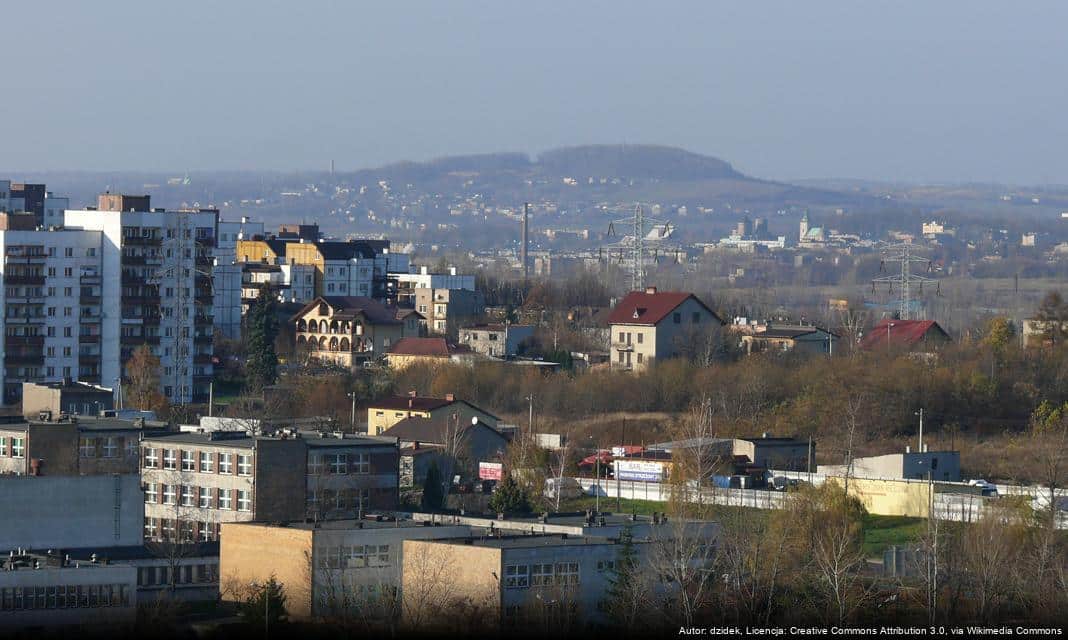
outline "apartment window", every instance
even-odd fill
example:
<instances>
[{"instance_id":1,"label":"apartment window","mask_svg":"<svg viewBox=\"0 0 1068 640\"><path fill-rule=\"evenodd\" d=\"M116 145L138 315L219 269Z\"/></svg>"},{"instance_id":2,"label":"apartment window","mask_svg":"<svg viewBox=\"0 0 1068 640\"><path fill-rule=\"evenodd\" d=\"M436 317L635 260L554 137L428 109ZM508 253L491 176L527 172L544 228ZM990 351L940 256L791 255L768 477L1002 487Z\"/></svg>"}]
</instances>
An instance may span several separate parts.
<instances>
[{"instance_id":1,"label":"apartment window","mask_svg":"<svg viewBox=\"0 0 1068 640\"><path fill-rule=\"evenodd\" d=\"M330 473L336 475L343 475L347 473L348 462L348 458L347 454L333 454L330 459Z\"/></svg>"},{"instance_id":2,"label":"apartment window","mask_svg":"<svg viewBox=\"0 0 1068 640\"><path fill-rule=\"evenodd\" d=\"M366 474L370 473L370 467L369 454L365 453L354 454L354 458L352 464L352 472L358 474Z\"/></svg>"},{"instance_id":3,"label":"apartment window","mask_svg":"<svg viewBox=\"0 0 1068 640\"><path fill-rule=\"evenodd\" d=\"M618 336L618 342L623 343L625 342L625 333L621 331Z\"/></svg>"},{"instance_id":4,"label":"apartment window","mask_svg":"<svg viewBox=\"0 0 1068 640\"><path fill-rule=\"evenodd\" d=\"M310 454L308 464L308 474L312 476L317 476L322 474L324 468L322 456L315 454Z\"/></svg>"},{"instance_id":5,"label":"apartment window","mask_svg":"<svg viewBox=\"0 0 1068 640\"><path fill-rule=\"evenodd\" d=\"M181 453L181 471L195 471L195 463L194 452L192 451L183 450Z\"/></svg>"},{"instance_id":6,"label":"apartment window","mask_svg":"<svg viewBox=\"0 0 1068 640\"><path fill-rule=\"evenodd\" d=\"M246 512L251 511L251 503L249 491L245 490L237 490L237 510Z\"/></svg>"},{"instance_id":7,"label":"apartment window","mask_svg":"<svg viewBox=\"0 0 1068 640\"><path fill-rule=\"evenodd\" d=\"M136 458L138 450L138 442L132 437L126 437L125 440L125 457L132 459Z\"/></svg>"},{"instance_id":8,"label":"apartment window","mask_svg":"<svg viewBox=\"0 0 1068 640\"><path fill-rule=\"evenodd\" d=\"M197 522L197 539L202 542L207 542L214 539L214 533L212 523L206 522ZM205 572L202 568L201 575ZM202 580L206 582L207 580Z\"/></svg>"},{"instance_id":9,"label":"apartment window","mask_svg":"<svg viewBox=\"0 0 1068 640\"><path fill-rule=\"evenodd\" d=\"M64 253L65 257L73 257L73 248L71 247L67 247L64 249Z\"/></svg>"},{"instance_id":10,"label":"apartment window","mask_svg":"<svg viewBox=\"0 0 1068 640\"><path fill-rule=\"evenodd\" d=\"M72 354L72 348L69 346L65 346L67 347L63 347L63 357L69 358Z\"/></svg>"},{"instance_id":11,"label":"apartment window","mask_svg":"<svg viewBox=\"0 0 1068 640\"><path fill-rule=\"evenodd\" d=\"M601 560L597 562L597 571L602 573L607 572L615 572L616 564L615 560Z\"/></svg>"},{"instance_id":12,"label":"apartment window","mask_svg":"<svg viewBox=\"0 0 1068 640\"><path fill-rule=\"evenodd\" d=\"M96 444L94 439L88 438L80 438L79 449L81 459L82 458L92 458L96 457Z\"/></svg>"},{"instance_id":13,"label":"apartment window","mask_svg":"<svg viewBox=\"0 0 1068 640\"><path fill-rule=\"evenodd\" d=\"M219 456L219 474L233 474L232 463L232 453L221 453Z\"/></svg>"},{"instance_id":14,"label":"apartment window","mask_svg":"<svg viewBox=\"0 0 1068 640\"><path fill-rule=\"evenodd\" d=\"M245 454L240 454L238 457L237 467L238 465L238 475L245 476L251 475L251 455Z\"/></svg>"},{"instance_id":15,"label":"apartment window","mask_svg":"<svg viewBox=\"0 0 1068 640\"><path fill-rule=\"evenodd\" d=\"M173 519L169 518L163 518L161 521L161 538L165 540L175 540L175 524Z\"/></svg>"},{"instance_id":16,"label":"apartment window","mask_svg":"<svg viewBox=\"0 0 1068 640\"><path fill-rule=\"evenodd\" d=\"M221 489L219 493L219 498L218 502L220 510L232 510L232 495L229 489Z\"/></svg>"},{"instance_id":17,"label":"apartment window","mask_svg":"<svg viewBox=\"0 0 1068 640\"><path fill-rule=\"evenodd\" d=\"M146 485L145 494L145 502L153 504L159 502L159 493L158 484L154 483L150 483Z\"/></svg>"},{"instance_id":18,"label":"apartment window","mask_svg":"<svg viewBox=\"0 0 1068 640\"><path fill-rule=\"evenodd\" d=\"M673 316L673 323L676 324L681 324L681 313L674 313Z\"/></svg>"},{"instance_id":19,"label":"apartment window","mask_svg":"<svg viewBox=\"0 0 1068 640\"><path fill-rule=\"evenodd\" d=\"M211 488L202 487L199 489L198 506L203 509L211 508L212 504Z\"/></svg>"},{"instance_id":20,"label":"apartment window","mask_svg":"<svg viewBox=\"0 0 1068 640\"><path fill-rule=\"evenodd\" d=\"M212 473L214 470L214 463L212 454L208 452L200 452L199 457L200 467L200 471L206 473Z\"/></svg>"},{"instance_id":21,"label":"apartment window","mask_svg":"<svg viewBox=\"0 0 1068 640\"><path fill-rule=\"evenodd\" d=\"M556 585L575 585L579 584L579 564L575 562L556 563Z\"/></svg>"},{"instance_id":22,"label":"apartment window","mask_svg":"<svg viewBox=\"0 0 1068 640\"><path fill-rule=\"evenodd\" d=\"M64 307L64 314L63 312L64 317L72 317L72 307Z\"/></svg>"},{"instance_id":23,"label":"apartment window","mask_svg":"<svg viewBox=\"0 0 1068 640\"><path fill-rule=\"evenodd\" d=\"M181 485L181 494L180 498L181 506L190 507L195 506L195 496L193 487L187 485Z\"/></svg>"},{"instance_id":24,"label":"apartment window","mask_svg":"<svg viewBox=\"0 0 1068 640\"><path fill-rule=\"evenodd\" d=\"M553 583L553 563L540 563L531 565L531 586L551 586Z\"/></svg>"},{"instance_id":25,"label":"apartment window","mask_svg":"<svg viewBox=\"0 0 1068 640\"><path fill-rule=\"evenodd\" d=\"M71 297L72 295L72 287L64 287L64 296L67 297Z\"/></svg>"},{"instance_id":26,"label":"apartment window","mask_svg":"<svg viewBox=\"0 0 1068 640\"><path fill-rule=\"evenodd\" d=\"M145 518L144 530L146 539L155 539L159 534L159 522L157 518ZM148 501L146 493L146 502Z\"/></svg>"},{"instance_id":27,"label":"apartment window","mask_svg":"<svg viewBox=\"0 0 1068 640\"><path fill-rule=\"evenodd\" d=\"M505 577L504 584L505 588L525 588L529 587L530 581L530 569L529 565L507 565L505 568Z\"/></svg>"},{"instance_id":28,"label":"apartment window","mask_svg":"<svg viewBox=\"0 0 1068 640\"><path fill-rule=\"evenodd\" d=\"M67 326L69 327L64 327L64 337L69 337L67 338L73 337L72 327Z\"/></svg>"},{"instance_id":29,"label":"apartment window","mask_svg":"<svg viewBox=\"0 0 1068 640\"><path fill-rule=\"evenodd\" d=\"M158 450L154 448L147 448L145 451L145 456L144 467L150 469L158 468L159 461L158 454Z\"/></svg>"},{"instance_id":30,"label":"apartment window","mask_svg":"<svg viewBox=\"0 0 1068 640\"><path fill-rule=\"evenodd\" d=\"M73 270L71 267L68 267L64 268L64 276L70 278L68 277L73 277Z\"/></svg>"},{"instance_id":31,"label":"apartment window","mask_svg":"<svg viewBox=\"0 0 1068 640\"><path fill-rule=\"evenodd\" d=\"M25 448L24 438L20 437L12 438L11 453L12 457L17 458L23 458L25 454Z\"/></svg>"},{"instance_id":32,"label":"apartment window","mask_svg":"<svg viewBox=\"0 0 1068 640\"><path fill-rule=\"evenodd\" d=\"M175 470L177 467L177 455L175 450L168 449L163 451L163 468L169 470Z\"/></svg>"},{"instance_id":33,"label":"apartment window","mask_svg":"<svg viewBox=\"0 0 1068 640\"><path fill-rule=\"evenodd\" d=\"M177 489L176 485L163 485L163 500L164 504L171 505L176 504L176 497L177 499L176 490Z\"/></svg>"},{"instance_id":34,"label":"apartment window","mask_svg":"<svg viewBox=\"0 0 1068 640\"><path fill-rule=\"evenodd\" d=\"M644 334L640 332L636 334L637 338L637 344L643 344L643 336Z\"/></svg>"},{"instance_id":35,"label":"apartment window","mask_svg":"<svg viewBox=\"0 0 1068 640\"><path fill-rule=\"evenodd\" d=\"M119 449L118 442L116 437L106 437L103 442L103 458L117 458Z\"/></svg>"},{"instance_id":36,"label":"apartment window","mask_svg":"<svg viewBox=\"0 0 1068 640\"><path fill-rule=\"evenodd\" d=\"M643 354L639 352L638 354L637 352L637 363L641 364L643 361Z\"/></svg>"},{"instance_id":37,"label":"apartment window","mask_svg":"<svg viewBox=\"0 0 1068 640\"><path fill-rule=\"evenodd\" d=\"M7 440L8 440L6 436L0 436L0 456L7 456L8 452L7 447Z\"/></svg>"}]
</instances>

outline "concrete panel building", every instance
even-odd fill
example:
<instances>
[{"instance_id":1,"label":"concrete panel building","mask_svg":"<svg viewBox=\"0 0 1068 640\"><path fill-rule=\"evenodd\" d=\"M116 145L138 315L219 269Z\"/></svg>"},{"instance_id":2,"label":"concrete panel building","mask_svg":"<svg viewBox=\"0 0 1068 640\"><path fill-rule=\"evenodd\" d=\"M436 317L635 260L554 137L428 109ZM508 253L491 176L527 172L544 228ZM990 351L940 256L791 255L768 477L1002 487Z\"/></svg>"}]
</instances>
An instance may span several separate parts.
<instances>
[{"instance_id":1,"label":"concrete panel building","mask_svg":"<svg viewBox=\"0 0 1068 640\"><path fill-rule=\"evenodd\" d=\"M73 476L0 476L0 494L5 497L5 518L0 521L0 549L32 548L45 549L141 545L142 540L144 500L139 477L135 474L121 475Z\"/></svg>"},{"instance_id":2,"label":"concrete panel building","mask_svg":"<svg viewBox=\"0 0 1068 640\"><path fill-rule=\"evenodd\" d=\"M102 385L106 382L111 386L117 378L118 350L109 350L102 340L104 323L103 272L104 236L98 231L0 230L0 298L4 311L2 319L4 342L0 347L3 363L0 373L4 405L20 401L23 382L52 382L67 379Z\"/></svg>"},{"instance_id":3,"label":"concrete panel building","mask_svg":"<svg viewBox=\"0 0 1068 640\"><path fill-rule=\"evenodd\" d=\"M138 346L147 344L160 359L162 366L161 392L173 403L206 402L213 371L214 301L212 274L217 233L218 210L170 211L150 208L149 196L127 196L116 194L101 194L97 209L67 210L64 223L67 228L102 232L101 282L99 302L103 307L121 312L106 314L100 323L99 350L108 356L101 364L100 379L110 384L123 376L122 368Z\"/></svg>"},{"instance_id":4,"label":"concrete panel building","mask_svg":"<svg viewBox=\"0 0 1068 640\"><path fill-rule=\"evenodd\" d=\"M927 480L930 473L930 480L948 482L959 482L961 478L960 455L958 451L928 451L918 452L906 451L906 452L859 458L854 458L851 477L856 478L899 480L907 479L920 480ZM819 465L818 472L825 475L845 476L848 471L844 465Z\"/></svg>"}]
</instances>

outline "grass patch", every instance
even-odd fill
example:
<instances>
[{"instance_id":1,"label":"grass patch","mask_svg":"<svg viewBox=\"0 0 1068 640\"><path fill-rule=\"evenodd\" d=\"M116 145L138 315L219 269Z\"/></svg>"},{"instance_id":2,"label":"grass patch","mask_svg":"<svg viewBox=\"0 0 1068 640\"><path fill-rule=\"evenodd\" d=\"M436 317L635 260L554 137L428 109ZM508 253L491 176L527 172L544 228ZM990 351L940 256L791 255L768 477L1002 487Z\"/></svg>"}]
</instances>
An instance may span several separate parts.
<instances>
[{"instance_id":1,"label":"grass patch","mask_svg":"<svg viewBox=\"0 0 1068 640\"><path fill-rule=\"evenodd\" d=\"M864 521L864 534L863 549L868 556L880 556L886 548L896 545L900 546L912 543L919 539L926 531L927 523L926 519L898 516L888 516L867 514Z\"/></svg>"},{"instance_id":2,"label":"grass patch","mask_svg":"<svg viewBox=\"0 0 1068 640\"><path fill-rule=\"evenodd\" d=\"M601 511L605 512L644 515L651 515L654 511L664 513L668 506L665 502L624 499L618 504L623 508L617 508L617 499L602 496L599 501ZM561 501L560 510L565 512L574 511L584 511L588 509L594 509L597 502L595 496L585 496Z\"/></svg>"}]
</instances>

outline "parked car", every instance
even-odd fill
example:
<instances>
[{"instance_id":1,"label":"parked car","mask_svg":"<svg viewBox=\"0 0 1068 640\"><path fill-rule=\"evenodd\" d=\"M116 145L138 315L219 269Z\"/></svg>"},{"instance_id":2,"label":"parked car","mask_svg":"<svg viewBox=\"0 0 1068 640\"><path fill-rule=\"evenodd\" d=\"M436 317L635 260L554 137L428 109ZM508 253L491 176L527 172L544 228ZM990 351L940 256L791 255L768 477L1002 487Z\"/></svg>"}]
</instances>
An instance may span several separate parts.
<instances>
[{"instance_id":1,"label":"parked car","mask_svg":"<svg viewBox=\"0 0 1068 640\"><path fill-rule=\"evenodd\" d=\"M580 497L584 493L580 484L574 478L566 477L561 478L552 478L546 479L545 483L544 496L550 499L556 499L558 494L561 499L570 499Z\"/></svg>"},{"instance_id":2,"label":"parked car","mask_svg":"<svg viewBox=\"0 0 1068 640\"><path fill-rule=\"evenodd\" d=\"M969 486L976 487L981 489L981 495L985 497L995 497L999 494L995 485L983 479L973 479L968 482Z\"/></svg>"}]
</instances>

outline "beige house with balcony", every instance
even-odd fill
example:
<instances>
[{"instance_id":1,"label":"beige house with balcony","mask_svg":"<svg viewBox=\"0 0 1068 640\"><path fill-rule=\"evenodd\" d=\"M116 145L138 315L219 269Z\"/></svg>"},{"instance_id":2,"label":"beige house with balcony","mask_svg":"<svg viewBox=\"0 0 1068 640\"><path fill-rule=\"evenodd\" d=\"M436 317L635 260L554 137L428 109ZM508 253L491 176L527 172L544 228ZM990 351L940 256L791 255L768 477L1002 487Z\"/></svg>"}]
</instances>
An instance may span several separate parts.
<instances>
[{"instance_id":1,"label":"beige house with balcony","mask_svg":"<svg viewBox=\"0 0 1068 640\"><path fill-rule=\"evenodd\" d=\"M292 319L297 349L322 362L350 368L385 355L389 348L405 337L418 337L422 330L422 316L409 310L391 308L367 297L320 296L303 307Z\"/></svg>"},{"instance_id":2,"label":"beige house with balcony","mask_svg":"<svg viewBox=\"0 0 1068 640\"><path fill-rule=\"evenodd\" d=\"M607 319L611 334L610 352L612 368L639 371L651 366L656 360L682 356L711 329L725 324L720 317L692 293L682 292L660 292L653 286L642 292L631 292L612 310Z\"/></svg>"}]
</instances>

